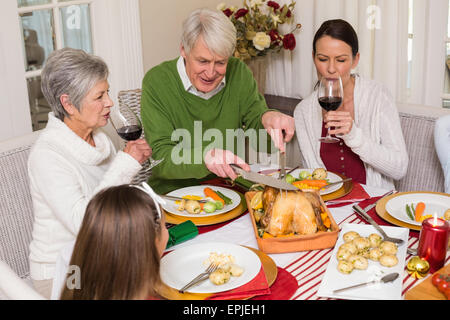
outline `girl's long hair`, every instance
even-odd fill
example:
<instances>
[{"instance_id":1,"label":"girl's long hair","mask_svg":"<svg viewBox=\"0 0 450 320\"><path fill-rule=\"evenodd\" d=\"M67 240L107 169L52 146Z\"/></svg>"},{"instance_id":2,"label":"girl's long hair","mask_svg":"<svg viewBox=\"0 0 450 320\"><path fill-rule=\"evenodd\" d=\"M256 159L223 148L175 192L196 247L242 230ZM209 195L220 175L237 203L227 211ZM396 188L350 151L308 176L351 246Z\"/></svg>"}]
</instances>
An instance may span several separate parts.
<instances>
[{"instance_id":1,"label":"girl's long hair","mask_svg":"<svg viewBox=\"0 0 450 320\"><path fill-rule=\"evenodd\" d=\"M155 242L161 233L161 224L154 202L146 193L136 188L126 185L106 189L98 193L89 203L74 248L70 265L79 267L81 289L69 289L66 282L60 299L102 299L143 299L158 295L154 289L160 284L159 268L160 264L160 257Z\"/></svg>"}]
</instances>

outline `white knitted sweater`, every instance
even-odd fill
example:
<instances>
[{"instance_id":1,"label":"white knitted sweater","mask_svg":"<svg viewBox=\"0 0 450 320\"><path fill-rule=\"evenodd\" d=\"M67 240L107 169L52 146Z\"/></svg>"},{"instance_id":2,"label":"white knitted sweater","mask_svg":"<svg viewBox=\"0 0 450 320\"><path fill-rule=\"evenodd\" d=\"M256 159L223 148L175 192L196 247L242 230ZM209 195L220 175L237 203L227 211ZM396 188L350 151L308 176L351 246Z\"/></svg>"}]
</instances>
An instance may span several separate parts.
<instances>
[{"instance_id":1,"label":"white knitted sweater","mask_svg":"<svg viewBox=\"0 0 450 320\"><path fill-rule=\"evenodd\" d=\"M32 241L30 245L30 266L31 278L35 280L53 279L55 264L59 251L68 243L75 239L82 222L88 202L101 189L111 186L129 183L142 166L128 154L121 151L116 152L112 143L108 136L100 130L95 131L93 135L96 147L90 145L78 136L61 121L50 112L48 124L39 136L31 150L28 162L28 170L30 181L30 189L33 202L34 218Z\"/></svg>"},{"instance_id":2,"label":"white knitted sweater","mask_svg":"<svg viewBox=\"0 0 450 320\"><path fill-rule=\"evenodd\" d=\"M364 163L366 174L366 185L388 189L394 189L393 180L399 180L407 173L408 156L396 106L389 92L385 86L375 81L366 79L356 75L354 93L354 121L352 129L348 134L340 136L344 141L360 158ZM322 110L317 99L317 91L314 91L310 96L300 102L296 108L294 114L297 138L303 159L303 164L309 168L325 167L320 157L320 144L319 140L322 130Z\"/></svg>"}]
</instances>

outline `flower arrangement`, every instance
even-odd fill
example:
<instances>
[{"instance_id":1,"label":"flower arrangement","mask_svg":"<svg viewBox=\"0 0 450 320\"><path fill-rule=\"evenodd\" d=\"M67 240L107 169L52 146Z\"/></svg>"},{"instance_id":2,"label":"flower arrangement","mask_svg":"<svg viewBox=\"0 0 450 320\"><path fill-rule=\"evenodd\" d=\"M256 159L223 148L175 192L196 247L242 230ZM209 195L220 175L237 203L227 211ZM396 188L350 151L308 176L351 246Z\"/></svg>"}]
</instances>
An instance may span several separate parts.
<instances>
[{"instance_id":1,"label":"flower arrangement","mask_svg":"<svg viewBox=\"0 0 450 320\"><path fill-rule=\"evenodd\" d=\"M217 8L230 18L237 31L237 41L234 56L245 61L260 56L265 56L269 51L279 52L283 49L288 50L293 50L296 46L296 40L293 32L301 28L301 24L296 24L292 31L284 35L279 32L279 26L285 23L292 24L294 19L293 10L295 6L294 0L290 4L281 6L276 1L256 0L243 0L243 8L238 9L234 7L229 7L224 3L219 4Z\"/></svg>"}]
</instances>

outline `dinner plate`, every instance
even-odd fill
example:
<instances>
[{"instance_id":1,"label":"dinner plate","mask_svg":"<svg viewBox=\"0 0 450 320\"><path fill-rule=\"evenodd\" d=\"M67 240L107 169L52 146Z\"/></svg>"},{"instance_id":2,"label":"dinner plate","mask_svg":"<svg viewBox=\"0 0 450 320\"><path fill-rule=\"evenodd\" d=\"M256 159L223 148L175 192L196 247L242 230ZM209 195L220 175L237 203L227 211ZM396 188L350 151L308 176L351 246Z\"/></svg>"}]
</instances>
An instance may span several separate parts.
<instances>
[{"instance_id":1,"label":"dinner plate","mask_svg":"<svg viewBox=\"0 0 450 320\"><path fill-rule=\"evenodd\" d=\"M237 277L233 277L226 283L222 285L215 285L208 279L197 285L189 289L188 292L195 293L216 293L230 290L241 286L251 281L259 272L261 268L261 261L255 252L247 248L235 244L220 242L211 242L207 243L202 243L184 247L175 250L166 255L161 259L160 270L160 275L163 282L167 285L177 290L181 288L206 269L207 265L205 266L204 261L207 260L212 252L232 255L235 259L235 263L244 269L243 275Z\"/></svg>"},{"instance_id":2,"label":"dinner plate","mask_svg":"<svg viewBox=\"0 0 450 320\"><path fill-rule=\"evenodd\" d=\"M433 215L436 213L439 218L443 217L445 211L450 208L450 195L446 195L427 193L422 193L419 192L415 193L411 193L398 195L392 198L386 203L385 208L388 213L393 217L403 222L421 227L422 223L410 219L406 212L406 205L412 204L416 206L419 201L425 203L425 210L423 215Z\"/></svg>"},{"instance_id":3,"label":"dinner plate","mask_svg":"<svg viewBox=\"0 0 450 320\"><path fill-rule=\"evenodd\" d=\"M168 286L164 283L162 283L162 286L158 288L158 293L163 297L170 300L204 300L215 294L213 293L195 293L187 292L181 293L177 290ZM244 246L255 253L259 258L261 262L269 287L273 285L278 275L278 269L273 259L269 256L263 252L255 248L249 247ZM247 297L247 299L252 297Z\"/></svg>"},{"instance_id":4,"label":"dinner plate","mask_svg":"<svg viewBox=\"0 0 450 320\"><path fill-rule=\"evenodd\" d=\"M378 233L374 227L370 225L352 224L343 224L340 234L335 246L319 289L317 293L318 297L325 297L341 299L360 300L373 300L377 299L388 300L399 300L402 296L403 277L406 257L409 231L407 228L384 226L380 226L389 236L403 239L404 243L398 247L397 255L398 263L396 266L390 268L382 266L379 262L368 259L368 268L365 270L354 270L349 274L344 274L338 271L338 261L336 257L339 247L344 243L343 236L347 231L356 231L363 237L367 237L373 233ZM388 283L379 283L343 291L338 293L332 291L342 288L379 279L385 275L396 272L400 275L395 281Z\"/></svg>"},{"instance_id":5,"label":"dinner plate","mask_svg":"<svg viewBox=\"0 0 450 320\"><path fill-rule=\"evenodd\" d=\"M207 216L197 215L200 217L186 217L172 214L164 210L165 215L166 223L175 224L179 224L189 220L197 226L207 226L221 223L229 221L238 217L243 214L247 212L247 205L245 200L244 195L238 192L241 199L239 205L235 208L223 214L212 216Z\"/></svg>"},{"instance_id":6,"label":"dinner plate","mask_svg":"<svg viewBox=\"0 0 450 320\"><path fill-rule=\"evenodd\" d=\"M170 213L178 216L198 218L199 217L207 217L219 215L230 211L237 207L241 201L241 198L238 193L233 190L226 188L216 186L208 185L201 185L197 186L194 186L182 188L172 191L166 195L172 196L181 197L189 195L198 196L205 198L204 189L208 187L215 191L219 191L232 200L232 203L228 205L225 205L223 209L215 211L211 213L206 213L203 211L199 214L191 214L186 211L178 211L178 205L175 201L166 199L166 204L162 206L164 210Z\"/></svg>"},{"instance_id":7,"label":"dinner plate","mask_svg":"<svg viewBox=\"0 0 450 320\"><path fill-rule=\"evenodd\" d=\"M320 195L326 195L334 192L342 188L343 184L344 183L340 183L320 191ZM327 172L327 178L330 184L331 183L336 182L342 180L342 178L338 175L332 172L328 171ZM298 179L299 177L300 172L305 171L309 172L309 174L313 174L311 173L316 169L295 169L290 173L294 178ZM264 170L259 173L269 175L273 175L277 178L277 172L279 172L279 168L274 170L270 169L271 170Z\"/></svg>"},{"instance_id":8,"label":"dinner plate","mask_svg":"<svg viewBox=\"0 0 450 320\"><path fill-rule=\"evenodd\" d=\"M320 195L324 195L332 193L336 191L342 187L344 183L340 183L335 185L328 188L326 188L320 191ZM327 172L327 178L330 184L331 183L337 182L341 180L342 180L338 175L332 172L328 171ZM309 172L311 174L316 169L296 169L290 173L294 178L298 179L299 177L300 172L305 171Z\"/></svg>"}]
</instances>

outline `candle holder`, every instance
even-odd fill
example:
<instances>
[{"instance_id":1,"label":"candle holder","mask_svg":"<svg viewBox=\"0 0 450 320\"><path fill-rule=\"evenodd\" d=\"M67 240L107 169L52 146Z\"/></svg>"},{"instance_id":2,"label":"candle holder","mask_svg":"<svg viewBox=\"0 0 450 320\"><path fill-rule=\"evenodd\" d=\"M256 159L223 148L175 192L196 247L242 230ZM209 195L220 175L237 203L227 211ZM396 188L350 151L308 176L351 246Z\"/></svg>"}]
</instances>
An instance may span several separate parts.
<instances>
[{"instance_id":1,"label":"candle holder","mask_svg":"<svg viewBox=\"0 0 450 320\"><path fill-rule=\"evenodd\" d=\"M419 239L418 254L419 257L427 260L430 266L430 272L433 273L443 267L446 256L450 230L450 224L446 221L435 216L434 218L429 218L423 221Z\"/></svg>"}]
</instances>

